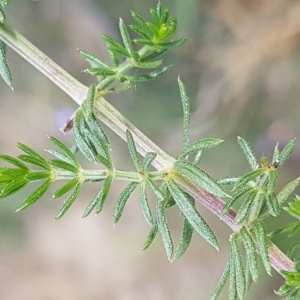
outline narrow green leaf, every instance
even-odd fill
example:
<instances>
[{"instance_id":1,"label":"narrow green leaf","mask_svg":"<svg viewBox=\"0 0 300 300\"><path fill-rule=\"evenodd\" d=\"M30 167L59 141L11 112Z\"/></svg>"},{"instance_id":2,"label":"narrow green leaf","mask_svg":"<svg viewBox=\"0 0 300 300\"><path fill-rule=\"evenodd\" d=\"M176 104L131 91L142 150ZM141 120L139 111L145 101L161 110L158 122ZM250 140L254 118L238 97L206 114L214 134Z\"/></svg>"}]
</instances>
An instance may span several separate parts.
<instances>
[{"instance_id":1,"label":"narrow green leaf","mask_svg":"<svg viewBox=\"0 0 300 300\"><path fill-rule=\"evenodd\" d=\"M113 168L112 161L100 155L97 155L96 157L96 161L101 163L106 167L108 168L106 169L112 170Z\"/></svg>"},{"instance_id":2,"label":"narrow green leaf","mask_svg":"<svg viewBox=\"0 0 300 300\"><path fill-rule=\"evenodd\" d=\"M165 49L169 49L181 46L182 45L186 42L187 38L183 37L185 38L182 38L176 41L164 43L160 43L159 45L163 47Z\"/></svg>"},{"instance_id":3,"label":"narrow green leaf","mask_svg":"<svg viewBox=\"0 0 300 300\"><path fill-rule=\"evenodd\" d=\"M150 69L159 67L162 63L162 60L157 60L159 61L147 62L141 62L137 63L137 67L139 68Z\"/></svg>"},{"instance_id":4,"label":"narrow green leaf","mask_svg":"<svg viewBox=\"0 0 300 300\"><path fill-rule=\"evenodd\" d=\"M274 149L274 151L272 159L272 164L277 163L275 162L279 162L279 158L280 154L278 146L278 143L277 143Z\"/></svg>"},{"instance_id":5,"label":"narrow green leaf","mask_svg":"<svg viewBox=\"0 0 300 300\"><path fill-rule=\"evenodd\" d=\"M188 197L177 185L172 179L167 181L167 185L170 192L180 210L193 228L194 230L210 244L218 250L218 243L216 235L210 227L206 222L201 216L193 205L190 201Z\"/></svg>"},{"instance_id":6,"label":"narrow green leaf","mask_svg":"<svg viewBox=\"0 0 300 300\"><path fill-rule=\"evenodd\" d=\"M96 205L96 214L100 213L102 211L105 201L106 200L111 187L112 182L114 178L112 175L109 175L105 180L103 184L102 190L101 197L99 197Z\"/></svg>"},{"instance_id":7,"label":"narrow green leaf","mask_svg":"<svg viewBox=\"0 0 300 300\"><path fill-rule=\"evenodd\" d=\"M133 19L141 26L143 27L146 26L146 22L144 18L138 14L134 12L131 12L132 14Z\"/></svg>"},{"instance_id":8,"label":"narrow green leaf","mask_svg":"<svg viewBox=\"0 0 300 300\"><path fill-rule=\"evenodd\" d=\"M6 197L7 197L17 192L23 188L28 182L26 179L22 178L20 178L20 179L12 181L4 186L1 190L0 193L0 199Z\"/></svg>"},{"instance_id":9,"label":"narrow green leaf","mask_svg":"<svg viewBox=\"0 0 300 300\"><path fill-rule=\"evenodd\" d=\"M257 221L253 223L253 228L257 243L260 253L266 272L271 276L271 266L269 254L268 250L268 246L269 242L265 226L264 225L261 221Z\"/></svg>"},{"instance_id":10,"label":"narrow green leaf","mask_svg":"<svg viewBox=\"0 0 300 300\"><path fill-rule=\"evenodd\" d=\"M53 159L55 160L50 160L49 162L51 166L64 170L69 171L74 173L78 173L79 169L73 165L61 160L57 160Z\"/></svg>"},{"instance_id":11,"label":"narrow green leaf","mask_svg":"<svg viewBox=\"0 0 300 300\"><path fill-rule=\"evenodd\" d=\"M17 147L30 156L36 160L37 160L44 166L42 167L48 170L51 170L51 168L48 163L46 159L45 159L35 151L31 148L27 146L26 145L21 143L17 143ZM20 156L19 157L20 159Z\"/></svg>"},{"instance_id":12,"label":"narrow green leaf","mask_svg":"<svg viewBox=\"0 0 300 300\"><path fill-rule=\"evenodd\" d=\"M245 295L246 291L246 279L244 270L242 257L241 254L238 243L238 235L234 235L231 241L231 245L232 257L234 260L236 276L236 282L237 292L240 299L243 299Z\"/></svg>"},{"instance_id":13,"label":"narrow green leaf","mask_svg":"<svg viewBox=\"0 0 300 300\"><path fill-rule=\"evenodd\" d=\"M148 62L153 60L154 59L155 59L163 54L168 50L166 49L160 51L156 51L141 58L140 62Z\"/></svg>"},{"instance_id":14,"label":"narrow green leaf","mask_svg":"<svg viewBox=\"0 0 300 300\"><path fill-rule=\"evenodd\" d=\"M106 64L104 62L94 55L93 54L86 51L80 50L79 53L87 60L100 66L105 68L109 68L110 67Z\"/></svg>"},{"instance_id":15,"label":"narrow green leaf","mask_svg":"<svg viewBox=\"0 0 300 300\"><path fill-rule=\"evenodd\" d=\"M45 149L45 151L56 157L58 159L63 161L74 165L75 166L74 162L71 160L66 156L65 155L62 151L54 149Z\"/></svg>"},{"instance_id":16,"label":"narrow green leaf","mask_svg":"<svg viewBox=\"0 0 300 300\"><path fill-rule=\"evenodd\" d=\"M108 195L108 193L110 189L113 178L112 176L108 176L104 181L103 186L98 192L92 200L86 209L82 217L83 218L87 217L91 213L93 209L97 206L97 210L96 213L100 213L103 207L105 201Z\"/></svg>"},{"instance_id":17,"label":"narrow green leaf","mask_svg":"<svg viewBox=\"0 0 300 300\"><path fill-rule=\"evenodd\" d=\"M112 76L116 74L116 73L117 72L110 68L98 67L96 68L89 68L84 70L84 72L89 74L93 76L102 76L106 77L108 76Z\"/></svg>"},{"instance_id":18,"label":"narrow green leaf","mask_svg":"<svg viewBox=\"0 0 300 300\"><path fill-rule=\"evenodd\" d=\"M7 85L13 90L13 81L10 69L8 63L6 59L6 44L2 41L0 39L0 74Z\"/></svg>"},{"instance_id":19,"label":"narrow green leaf","mask_svg":"<svg viewBox=\"0 0 300 300\"><path fill-rule=\"evenodd\" d=\"M259 271L258 256L255 244L251 236L245 227L243 227L240 231L245 250L246 250L247 266L248 264L250 272L253 280L255 283L257 280L259 275Z\"/></svg>"},{"instance_id":20,"label":"narrow green leaf","mask_svg":"<svg viewBox=\"0 0 300 300\"><path fill-rule=\"evenodd\" d=\"M144 39L149 40L150 38L150 37L147 32L145 32L143 28L135 25L129 25L129 28L144 38Z\"/></svg>"},{"instance_id":21,"label":"narrow green leaf","mask_svg":"<svg viewBox=\"0 0 300 300\"><path fill-rule=\"evenodd\" d=\"M138 45L154 46L152 45L154 45L152 41L148 39L144 38L137 38L133 40L134 43Z\"/></svg>"},{"instance_id":22,"label":"narrow green leaf","mask_svg":"<svg viewBox=\"0 0 300 300\"><path fill-rule=\"evenodd\" d=\"M22 154L18 156L19 159L30 164L38 166L46 170L51 171L52 169L52 168L48 162L45 163L45 162L35 158L29 155L26 155Z\"/></svg>"},{"instance_id":23,"label":"narrow green leaf","mask_svg":"<svg viewBox=\"0 0 300 300\"><path fill-rule=\"evenodd\" d=\"M293 139L288 143L282 151L279 156L279 163L278 168L281 168L286 161L291 155L294 149L295 149L296 143L296 139Z\"/></svg>"},{"instance_id":24,"label":"narrow green leaf","mask_svg":"<svg viewBox=\"0 0 300 300\"><path fill-rule=\"evenodd\" d=\"M172 260L173 261L177 260L183 256L190 244L192 237L193 232L193 228L190 224L186 218L184 218L183 228L182 233L182 235L177 248L175 252L174 256Z\"/></svg>"},{"instance_id":25,"label":"narrow green leaf","mask_svg":"<svg viewBox=\"0 0 300 300\"><path fill-rule=\"evenodd\" d=\"M197 166L199 164L202 157L202 150L201 150L197 152L195 156L193 161L193 165Z\"/></svg>"},{"instance_id":26,"label":"narrow green leaf","mask_svg":"<svg viewBox=\"0 0 300 300\"><path fill-rule=\"evenodd\" d=\"M14 168L8 168L1 171L1 173L2 176L8 176L13 178L14 179L18 177L22 177L26 176L27 173L28 175L29 170L20 169Z\"/></svg>"},{"instance_id":27,"label":"narrow green leaf","mask_svg":"<svg viewBox=\"0 0 300 300\"><path fill-rule=\"evenodd\" d=\"M229 261L228 261L223 272L221 277L217 285L210 298L210 300L217 300L227 281L229 277L230 271L230 265Z\"/></svg>"},{"instance_id":28,"label":"narrow green leaf","mask_svg":"<svg viewBox=\"0 0 300 300\"><path fill-rule=\"evenodd\" d=\"M126 52L129 57L130 57L129 53L125 47L115 39L107 35L104 34L101 36L104 41L107 42L109 48L113 48L120 49L124 50L125 54Z\"/></svg>"},{"instance_id":29,"label":"narrow green leaf","mask_svg":"<svg viewBox=\"0 0 300 300\"><path fill-rule=\"evenodd\" d=\"M285 210L292 216L300 220L300 198L297 194L293 202L288 203L289 207L284 207ZM5 174L5 171L3 171L2 174Z\"/></svg>"},{"instance_id":30,"label":"narrow green leaf","mask_svg":"<svg viewBox=\"0 0 300 300\"><path fill-rule=\"evenodd\" d=\"M239 209L236 215L235 219L235 223L238 224L242 224L245 220L249 214L251 209L251 206L254 200L258 193L257 191L252 191L247 197Z\"/></svg>"},{"instance_id":31,"label":"narrow green leaf","mask_svg":"<svg viewBox=\"0 0 300 300\"><path fill-rule=\"evenodd\" d=\"M64 195L72 189L78 184L79 184L79 180L78 177L76 177L74 178L62 186L54 192L53 197L54 198L58 198Z\"/></svg>"},{"instance_id":32,"label":"narrow green leaf","mask_svg":"<svg viewBox=\"0 0 300 300\"><path fill-rule=\"evenodd\" d=\"M30 195L26 198L22 205L15 211L18 212L19 212L24 210L35 203L37 200L41 198L48 189L52 183L50 179L45 182L39 187Z\"/></svg>"},{"instance_id":33,"label":"narrow green leaf","mask_svg":"<svg viewBox=\"0 0 300 300\"><path fill-rule=\"evenodd\" d=\"M265 173L265 169L263 168L259 169L257 169L246 174L237 181L234 187L236 189L241 187L247 184L251 181L256 179L260 176Z\"/></svg>"},{"instance_id":34,"label":"narrow green leaf","mask_svg":"<svg viewBox=\"0 0 300 300\"><path fill-rule=\"evenodd\" d=\"M89 160L94 162L96 158L95 159L95 154L93 150L88 144L84 138L83 134L82 133L82 128L83 114L82 109L78 109L75 115L74 122L73 130L74 134L75 141L81 153Z\"/></svg>"},{"instance_id":35,"label":"narrow green leaf","mask_svg":"<svg viewBox=\"0 0 300 300\"><path fill-rule=\"evenodd\" d=\"M162 6L160 1L159 0L156 8L156 13L158 18L160 19L162 16ZM160 24L160 21L159 22Z\"/></svg>"},{"instance_id":36,"label":"narrow green leaf","mask_svg":"<svg viewBox=\"0 0 300 300\"><path fill-rule=\"evenodd\" d=\"M86 121L92 133L102 140L103 142L103 144L105 144L108 151L110 148L110 143L108 138L100 123L97 119L94 114L93 114L86 118Z\"/></svg>"},{"instance_id":37,"label":"narrow green leaf","mask_svg":"<svg viewBox=\"0 0 300 300\"><path fill-rule=\"evenodd\" d=\"M177 19L173 17L171 17L170 23L168 27L168 31L166 32L164 36L164 40L167 40L171 38L176 33L177 27ZM168 13L167 12L167 16L164 17L168 17ZM184 40L183 44L185 42Z\"/></svg>"},{"instance_id":38,"label":"narrow green leaf","mask_svg":"<svg viewBox=\"0 0 300 300\"><path fill-rule=\"evenodd\" d=\"M119 26L120 32L126 49L132 58L133 54L133 50L130 37L126 26L121 18L120 17Z\"/></svg>"},{"instance_id":39,"label":"narrow green leaf","mask_svg":"<svg viewBox=\"0 0 300 300\"><path fill-rule=\"evenodd\" d=\"M150 13L153 23L157 26L159 26L160 22L159 18L157 14L156 10L152 9L150 9Z\"/></svg>"},{"instance_id":40,"label":"narrow green leaf","mask_svg":"<svg viewBox=\"0 0 300 300\"><path fill-rule=\"evenodd\" d=\"M157 199L156 206L156 214L157 220L156 220L159 232L160 232L162 239L166 252L168 259L171 260L171 258L173 251L173 243L172 239L165 214L165 200L161 192L157 186L149 179L148 182L154 193Z\"/></svg>"},{"instance_id":41,"label":"narrow green leaf","mask_svg":"<svg viewBox=\"0 0 300 300\"><path fill-rule=\"evenodd\" d=\"M29 170L29 169L24 163L17 159L8 155L5 155L1 154L0 156L0 160L2 160L11 164L21 169Z\"/></svg>"},{"instance_id":42,"label":"narrow green leaf","mask_svg":"<svg viewBox=\"0 0 300 300\"><path fill-rule=\"evenodd\" d=\"M115 205L114 211L113 213L114 223L117 223L120 219L123 213L126 203L130 196L137 186L138 184L138 182L131 182L122 192L118 198Z\"/></svg>"},{"instance_id":43,"label":"narrow green leaf","mask_svg":"<svg viewBox=\"0 0 300 300\"><path fill-rule=\"evenodd\" d=\"M122 46L120 47L108 46L108 51L112 52L116 55L124 56L125 58L130 59L131 57L127 50Z\"/></svg>"},{"instance_id":44,"label":"narrow green leaf","mask_svg":"<svg viewBox=\"0 0 300 300\"><path fill-rule=\"evenodd\" d=\"M163 23L167 23L169 16L169 10L168 8L164 8L161 13L161 14L160 18L161 20L162 25Z\"/></svg>"},{"instance_id":45,"label":"narrow green leaf","mask_svg":"<svg viewBox=\"0 0 300 300\"><path fill-rule=\"evenodd\" d=\"M190 116L190 110L189 99L187 95L185 87L183 83L180 79L178 76L178 82L180 93L183 110L183 152L182 156L185 156L194 151L187 151L189 144L189 136Z\"/></svg>"},{"instance_id":46,"label":"narrow green leaf","mask_svg":"<svg viewBox=\"0 0 300 300\"><path fill-rule=\"evenodd\" d=\"M209 149L214 147L218 145L224 141L225 140L223 140L216 138L205 138L200 140L199 140L192 143L188 145L181 155L183 157L191 153L206 149Z\"/></svg>"},{"instance_id":47,"label":"narrow green leaf","mask_svg":"<svg viewBox=\"0 0 300 300\"><path fill-rule=\"evenodd\" d=\"M300 177L290 182L278 193L277 197L279 205L281 206L287 199L295 190L299 184Z\"/></svg>"},{"instance_id":48,"label":"narrow green leaf","mask_svg":"<svg viewBox=\"0 0 300 300\"><path fill-rule=\"evenodd\" d=\"M216 196L221 197L229 197L225 191L223 189L212 177L202 170L187 161L177 160L174 165L174 169L181 175L185 176L191 180L200 187L204 189L208 192Z\"/></svg>"},{"instance_id":49,"label":"narrow green leaf","mask_svg":"<svg viewBox=\"0 0 300 300\"><path fill-rule=\"evenodd\" d=\"M87 97L84 101L82 105L81 104L83 114L86 119L91 118L93 117L94 101L95 100L96 86L95 84L92 84L89 88L88 90Z\"/></svg>"},{"instance_id":50,"label":"narrow green leaf","mask_svg":"<svg viewBox=\"0 0 300 300\"><path fill-rule=\"evenodd\" d=\"M158 227L156 223L155 223L151 229L151 230L148 236L146 241L143 246L142 246L140 250L145 250L149 248L156 236L158 231Z\"/></svg>"},{"instance_id":51,"label":"narrow green leaf","mask_svg":"<svg viewBox=\"0 0 300 300\"><path fill-rule=\"evenodd\" d=\"M2 9L0 9L0 24L4 24L6 20L5 14L4 13Z\"/></svg>"},{"instance_id":52,"label":"narrow green leaf","mask_svg":"<svg viewBox=\"0 0 300 300\"><path fill-rule=\"evenodd\" d=\"M111 166L112 164L110 155L108 151L107 146L101 138L94 134L90 131L85 128L84 128L83 132L86 140L87 140L89 144L91 144L95 151L96 159L99 156L101 156L105 158L106 163L107 163Z\"/></svg>"},{"instance_id":53,"label":"narrow green leaf","mask_svg":"<svg viewBox=\"0 0 300 300\"><path fill-rule=\"evenodd\" d=\"M145 156L142 164L142 168L144 172L147 172L150 166L155 159L157 155L156 153L152 152L148 152Z\"/></svg>"},{"instance_id":54,"label":"narrow green leaf","mask_svg":"<svg viewBox=\"0 0 300 300\"><path fill-rule=\"evenodd\" d=\"M118 55L112 51L111 52L108 48L108 52L112 61L114 67L117 68L120 64L120 62L118 58Z\"/></svg>"},{"instance_id":55,"label":"narrow green leaf","mask_svg":"<svg viewBox=\"0 0 300 300\"><path fill-rule=\"evenodd\" d=\"M153 219L151 211L149 206L148 199L146 191L146 183L144 182L143 181L140 185L140 203L142 212L145 219L147 223L151 226L153 226Z\"/></svg>"},{"instance_id":56,"label":"narrow green leaf","mask_svg":"<svg viewBox=\"0 0 300 300\"><path fill-rule=\"evenodd\" d=\"M38 181L42 180L49 179L51 178L51 174L50 172L36 171L37 172L32 172L28 173L25 177L28 181Z\"/></svg>"},{"instance_id":57,"label":"narrow green leaf","mask_svg":"<svg viewBox=\"0 0 300 300\"><path fill-rule=\"evenodd\" d=\"M132 135L130 131L127 128L126 133L126 135L128 147L130 154L131 157L136 169L139 171L143 170L142 169L141 162L138 153L136 149L135 143Z\"/></svg>"},{"instance_id":58,"label":"narrow green leaf","mask_svg":"<svg viewBox=\"0 0 300 300\"><path fill-rule=\"evenodd\" d=\"M149 31L152 38L156 43L157 44L159 44L161 42L162 38L160 34L159 33L161 32L157 31L160 29L152 23L151 22L147 22L146 25Z\"/></svg>"},{"instance_id":59,"label":"narrow green leaf","mask_svg":"<svg viewBox=\"0 0 300 300\"><path fill-rule=\"evenodd\" d=\"M276 290L273 292L279 296L288 296L288 294L290 294L294 289L295 288L288 285L289 284L285 284L281 286L277 292Z\"/></svg>"},{"instance_id":60,"label":"narrow green leaf","mask_svg":"<svg viewBox=\"0 0 300 300\"><path fill-rule=\"evenodd\" d=\"M130 81L135 82L144 82L155 79L165 74L169 70L171 66L166 66L155 72L152 72L146 75L138 76L126 76L125 78Z\"/></svg>"},{"instance_id":61,"label":"narrow green leaf","mask_svg":"<svg viewBox=\"0 0 300 300\"><path fill-rule=\"evenodd\" d=\"M236 276L235 263L234 258L232 252L231 253L229 261L230 265L229 283L229 293L228 300L236 300L238 299L236 281Z\"/></svg>"},{"instance_id":62,"label":"narrow green leaf","mask_svg":"<svg viewBox=\"0 0 300 300\"><path fill-rule=\"evenodd\" d=\"M300 241L299 241L295 243L294 243L289 249L287 253L287 256L290 258L294 257L293 256L294 251L298 248L300 248Z\"/></svg>"},{"instance_id":63,"label":"narrow green leaf","mask_svg":"<svg viewBox=\"0 0 300 300\"><path fill-rule=\"evenodd\" d=\"M277 217L280 213L280 208L277 197L275 197L277 196L273 193L269 194L266 194L265 197L269 213L274 217Z\"/></svg>"},{"instance_id":64,"label":"narrow green leaf","mask_svg":"<svg viewBox=\"0 0 300 300\"><path fill-rule=\"evenodd\" d=\"M74 154L70 149L57 139L53 137L50 136L49 139L54 145L58 147L61 152L68 160L67 162L71 163L72 164L77 167L80 167L80 165L77 159ZM50 153L51 153L50 151L46 150L47 151ZM59 159L61 158L59 157L58 157ZM64 159L63 159L63 160L67 161Z\"/></svg>"},{"instance_id":65,"label":"narrow green leaf","mask_svg":"<svg viewBox=\"0 0 300 300\"><path fill-rule=\"evenodd\" d=\"M74 202L78 196L80 192L82 184L81 183L77 183L77 184L66 200L56 216L55 219L59 219L63 217L63 216L71 206Z\"/></svg>"},{"instance_id":66,"label":"narrow green leaf","mask_svg":"<svg viewBox=\"0 0 300 300\"><path fill-rule=\"evenodd\" d=\"M273 170L269 172L268 183L267 191L269 195L270 194L271 194L275 192L276 184L277 184L278 174L277 170Z\"/></svg>"},{"instance_id":67,"label":"narrow green leaf","mask_svg":"<svg viewBox=\"0 0 300 300\"><path fill-rule=\"evenodd\" d=\"M237 141L240 147L244 153L245 156L252 170L255 170L259 168L259 165L257 160L252 149L251 148L249 144L246 140L241 137L238 136L237 139Z\"/></svg>"},{"instance_id":68,"label":"narrow green leaf","mask_svg":"<svg viewBox=\"0 0 300 300\"><path fill-rule=\"evenodd\" d=\"M44 162L47 163L47 161L39 154L31 148L27 146L26 145L21 143L17 143L17 147L30 156L34 158Z\"/></svg>"},{"instance_id":69,"label":"narrow green leaf","mask_svg":"<svg viewBox=\"0 0 300 300\"><path fill-rule=\"evenodd\" d=\"M219 185L224 186L233 185L241 178L239 177L227 177L219 179L218 178L217 182Z\"/></svg>"},{"instance_id":70,"label":"narrow green leaf","mask_svg":"<svg viewBox=\"0 0 300 300\"><path fill-rule=\"evenodd\" d=\"M271 239L277 235L284 233L289 233L288 237L289 236L290 236L299 228L300 224L299 222L295 222L293 223L289 223L289 224L282 227L278 228L274 230L268 234Z\"/></svg>"}]
</instances>

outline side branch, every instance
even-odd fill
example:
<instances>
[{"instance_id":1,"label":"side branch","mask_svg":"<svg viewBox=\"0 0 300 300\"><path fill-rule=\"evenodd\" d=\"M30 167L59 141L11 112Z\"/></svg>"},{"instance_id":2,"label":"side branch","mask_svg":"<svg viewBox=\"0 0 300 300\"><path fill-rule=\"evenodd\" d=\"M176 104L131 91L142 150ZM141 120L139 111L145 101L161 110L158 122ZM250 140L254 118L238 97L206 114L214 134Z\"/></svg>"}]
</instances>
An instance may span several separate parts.
<instances>
[{"instance_id":1,"label":"side branch","mask_svg":"<svg viewBox=\"0 0 300 300\"><path fill-rule=\"evenodd\" d=\"M51 80L66 93L77 103L80 105L86 97L88 88L80 83L64 70L56 64L49 58L17 32L5 25L0 25L0 39L2 40L47 77ZM143 156L148 152L154 152L158 155L152 165L158 170L171 169L175 160L162 150L141 132L122 115L102 97L95 101L95 115L99 119L124 140L126 140L126 130L129 129L132 134L137 147L138 152ZM186 191L220 219L221 213L225 203L220 199L210 194L189 182L185 181L180 178L176 178L177 183ZM279 249L272 243L270 243L269 252L273 268L277 271L284 270L289 271L293 271L293 262ZM222 221L232 228L233 231L238 231L241 227L233 222L236 214L234 210L230 210L228 214L222 218Z\"/></svg>"}]
</instances>

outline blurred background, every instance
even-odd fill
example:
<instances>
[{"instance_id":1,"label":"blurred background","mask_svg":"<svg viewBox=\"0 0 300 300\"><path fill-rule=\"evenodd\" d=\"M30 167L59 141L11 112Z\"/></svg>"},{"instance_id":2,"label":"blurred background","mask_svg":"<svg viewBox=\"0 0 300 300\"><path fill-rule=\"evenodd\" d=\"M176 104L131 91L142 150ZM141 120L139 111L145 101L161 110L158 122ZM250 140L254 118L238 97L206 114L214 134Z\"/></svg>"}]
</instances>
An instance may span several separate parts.
<instances>
[{"instance_id":1,"label":"blurred background","mask_svg":"<svg viewBox=\"0 0 300 300\"><path fill-rule=\"evenodd\" d=\"M248 172L249 168L236 143L236 135L242 136L250 142L259 157L271 155L276 142L282 148L288 140L300 135L300 5L299 1L263 0L162 0L163 4L171 9L171 14L178 18L178 37L186 36L189 42L164 57L165 64L173 64L172 70L159 81L136 85L136 89L108 98L126 117L171 155L176 155L181 151L182 131L182 114L177 82L178 74L185 84L191 101L191 140L213 136L225 139L225 143L205 155L201 167L217 178L228 175L238 175ZM96 217L81 218L83 211L99 187L90 185L84 189L77 201L62 220L54 222L54 218L63 200L50 200L51 194L47 194L38 204L21 214L14 214L14 210L20 205L30 190L0 202L0 300L7 300L130 300L181 300L208 299L222 272L229 254L228 239L231 232L220 220L201 207L200 211L219 236L221 251L218 253L199 237L195 235L186 255L178 261L170 264L167 259L159 236L147 252L138 253L149 231L141 215L137 194L130 198L121 221L113 228L111 215L114 203L124 185L115 183L103 212ZM93 78L80 72L88 66L77 52L77 48L92 52L104 59L108 59L105 43L100 39L103 32L119 39L118 18L122 17L128 25L132 23L130 10L147 17L149 9L156 6L156 1L71 0L12 1L7 10L8 23L75 77L87 85L93 83ZM8 49L8 57L14 77L15 89L13 93L1 81L0 124L0 153L19 155L15 143L20 141L40 151L50 146L46 135L53 135L72 146L72 135L62 136L59 129L78 106L46 78L12 51ZM262 274L258 284L253 284L247 299L278 299L272 291L282 285L282 279L274 272L272 279ZM108 132L113 144L115 164L121 168L133 169L125 143L112 133ZM281 172L278 189L300 174L298 147ZM176 242L180 236L182 226L178 210L174 208L168 211L168 217ZM268 225L273 228L288 221L283 217ZM291 241L278 239L277 244L284 250ZM228 299L223 292L221 299Z\"/></svg>"}]
</instances>

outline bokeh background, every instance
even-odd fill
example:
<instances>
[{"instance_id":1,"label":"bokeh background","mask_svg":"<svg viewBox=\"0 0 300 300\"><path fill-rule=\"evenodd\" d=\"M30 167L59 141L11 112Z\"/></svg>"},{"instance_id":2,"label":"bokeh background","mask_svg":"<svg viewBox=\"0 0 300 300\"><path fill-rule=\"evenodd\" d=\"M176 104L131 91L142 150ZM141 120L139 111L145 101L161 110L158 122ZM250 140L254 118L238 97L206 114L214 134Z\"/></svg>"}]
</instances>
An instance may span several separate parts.
<instances>
[{"instance_id":1,"label":"bokeh background","mask_svg":"<svg viewBox=\"0 0 300 300\"><path fill-rule=\"evenodd\" d=\"M181 150L182 130L182 111L176 79L179 74L186 85L191 102L191 139L214 136L226 139L225 143L205 155L201 166L215 177L246 173L249 169L236 143L236 135L243 136L250 142L258 156L271 154L276 143L283 147L288 140L300 135L299 103L300 85L300 1L262 0L162 0L163 5L170 7L172 15L178 18L179 36L187 36L188 43L166 55L163 61L174 66L168 75L157 81L138 85L136 89L108 98L125 116L170 154L175 155ZM136 193L129 202L118 226L112 227L112 211L114 202L124 185L115 183L102 215L81 219L83 211L99 187L90 185L85 188L77 201L61 221L52 222L63 200L50 200L50 192L35 206L19 215L13 212L31 190L26 190L22 193L0 202L0 300L136 300L179 300L208 299L219 278L228 257L228 239L231 232L221 221L201 207L198 208L219 235L221 251L217 253L197 235L182 260L169 264L159 237L147 252L138 253L147 235L149 229L142 218ZM122 16L126 23L132 23L130 9L146 16L150 7L156 7L156 1L80 0L65 1L61 0L13 1L7 9L8 23L75 77L87 85L93 82L92 78L80 72L88 65L77 53L77 47L98 54L101 58L108 59L105 44L100 37L104 32L118 38L118 18ZM40 151L50 146L46 135L53 135L72 145L72 135L62 136L59 129L76 108L76 104L53 84L17 55L9 50L8 56L15 83L15 89L13 93L0 81L0 153L19 155L15 145L19 140ZM258 284L253 285L247 299L278 299L272 291L282 285L282 279L274 272L272 279L262 274ZM132 168L125 143L109 131L113 146L115 162L121 168ZM279 188L300 174L298 147L281 173ZM177 209L172 209L167 213L175 240L179 240L181 229L181 218ZM274 228L287 221L285 216L268 225ZM278 239L277 244L284 250L291 240ZM220 299L227 299L225 292Z\"/></svg>"}]
</instances>

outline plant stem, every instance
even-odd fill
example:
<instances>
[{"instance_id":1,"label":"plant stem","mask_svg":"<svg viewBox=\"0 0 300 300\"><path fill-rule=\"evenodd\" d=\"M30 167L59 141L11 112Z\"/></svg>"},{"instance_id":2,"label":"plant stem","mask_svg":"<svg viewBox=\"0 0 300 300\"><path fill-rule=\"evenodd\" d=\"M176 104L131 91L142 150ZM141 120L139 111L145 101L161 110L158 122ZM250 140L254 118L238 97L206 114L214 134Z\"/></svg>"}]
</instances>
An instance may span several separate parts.
<instances>
[{"instance_id":1,"label":"plant stem","mask_svg":"<svg viewBox=\"0 0 300 300\"><path fill-rule=\"evenodd\" d=\"M88 88L82 84L60 67L21 35L17 32L6 25L0 25L0 37L3 42L10 47L42 73L51 80L66 93L77 103L80 105L86 97Z\"/></svg>"},{"instance_id":2,"label":"plant stem","mask_svg":"<svg viewBox=\"0 0 300 300\"><path fill-rule=\"evenodd\" d=\"M88 89L56 64L17 32L11 29L8 26L0 25L0 39L13 49L40 71L71 97L74 101L80 105L86 97ZM175 160L163 151L132 124L102 97L95 101L95 115L99 119L124 140L126 141L126 130L128 129L132 134L137 147L138 152L143 156L148 152L153 152L157 154L156 158L153 162L153 166L159 171L171 168ZM220 199L208 193L191 182L178 177L174 179L182 188L218 217L221 218L221 213L225 203ZM293 262L272 243L270 243L269 252L273 268L277 271L284 270L289 271L293 271ZM235 224L234 219L236 214L234 210L230 210L227 215L222 218L222 221L230 227L236 232L240 230L241 226Z\"/></svg>"}]
</instances>

